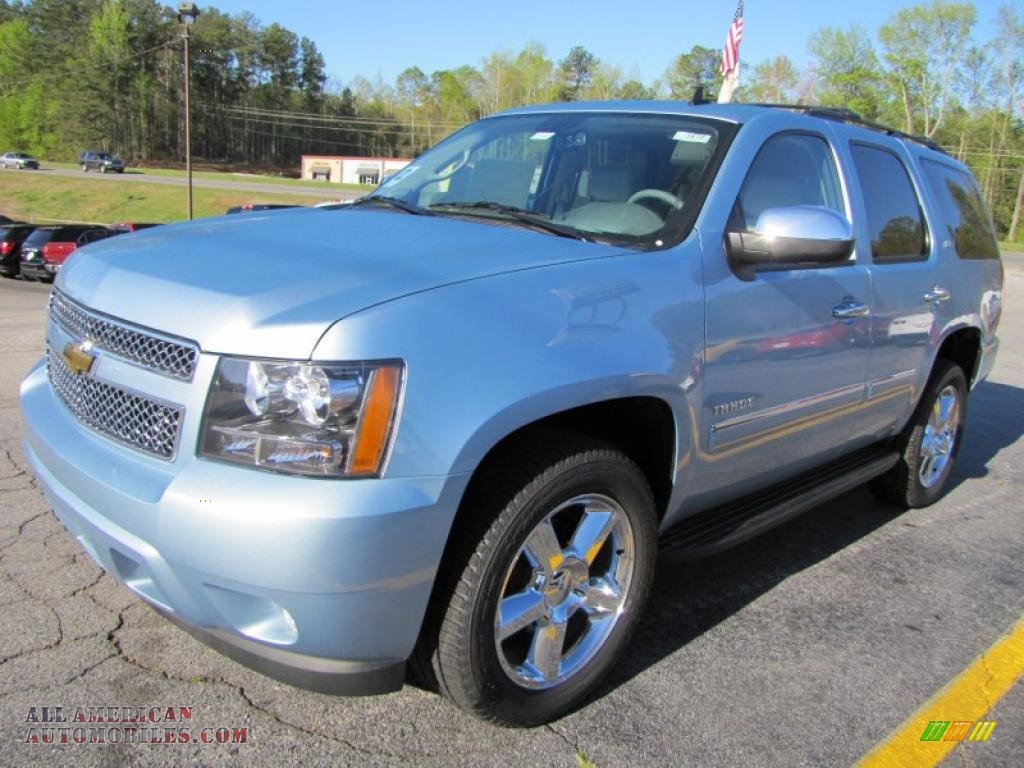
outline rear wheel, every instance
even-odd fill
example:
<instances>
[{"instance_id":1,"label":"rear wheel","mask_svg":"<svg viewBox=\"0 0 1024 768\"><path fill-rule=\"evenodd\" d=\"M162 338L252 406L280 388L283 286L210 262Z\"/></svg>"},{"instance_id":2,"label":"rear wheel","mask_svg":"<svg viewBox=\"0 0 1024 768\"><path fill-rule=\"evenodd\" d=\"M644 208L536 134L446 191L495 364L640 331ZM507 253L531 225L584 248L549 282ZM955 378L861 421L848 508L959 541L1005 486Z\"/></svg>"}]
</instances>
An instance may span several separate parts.
<instances>
[{"instance_id":1,"label":"rear wheel","mask_svg":"<svg viewBox=\"0 0 1024 768\"><path fill-rule=\"evenodd\" d=\"M656 515L653 496L642 472L628 457L597 442L567 436L544 451L535 466L526 466L521 456L507 466L507 483L488 489L487 498L478 498L479 513L494 520L472 551L443 606L431 662L441 692L461 708L486 719L522 726L544 723L571 710L592 694L626 645L648 595L656 558Z\"/></svg>"},{"instance_id":2,"label":"rear wheel","mask_svg":"<svg viewBox=\"0 0 1024 768\"><path fill-rule=\"evenodd\" d=\"M901 454L900 461L888 472L870 483L872 490L884 500L906 508L920 508L934 503L944 494L960 445L966 414L968 389L965 374L959 366L949 361L940 359L915 413L896 443Z\"/></svg>"},{"instance_id":3,"label":"rear wheel","mask_svg":"<svg viewBox=\"0 0 1024 768\"><path fill-rule=\"evenodd\" d=\"M81 165L81 170L86 173L88 172L88 168L87 164L83 163Z\"/></svg>"}]
</instances>

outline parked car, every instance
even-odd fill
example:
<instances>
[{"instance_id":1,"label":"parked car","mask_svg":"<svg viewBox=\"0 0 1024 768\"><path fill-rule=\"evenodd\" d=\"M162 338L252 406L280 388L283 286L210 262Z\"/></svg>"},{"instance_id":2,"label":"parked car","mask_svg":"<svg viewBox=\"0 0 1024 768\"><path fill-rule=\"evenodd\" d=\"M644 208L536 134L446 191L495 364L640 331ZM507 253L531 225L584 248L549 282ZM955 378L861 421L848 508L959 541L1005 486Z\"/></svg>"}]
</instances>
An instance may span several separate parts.
<instances>
[{"instance_id":1,"label":"parked car","mask_svg":"<svg viewBox=\"0 0 1024 768\"><path fill-rule=\"evenodd\" d=\"M14 220L4 215L0 214L0 224L7 223L15 223Z\"/></svg>"},{"instance_id":2,"label":"parked car","mask_svg":"<svg viewBox=\"0 0 1024 768\"><path fill-rule=\"evenodd\" d=\"M246 212L276 210L301 207L296 204L280 204L258 203L249 203L243 205L230 207L225 214L236 214Z\"/></svg>"},{"instance_id":3,"label":"parked car","mask_svg":"<svg viewBox=\"0 0 1024 768\"><path fill-rule=\"evenodd\" d=\"M35 170L39 169L39 162L24 152L8 152L0 156L0 168L7 169L16 169L23 170L28 169Z\"/></svg>"},{"instance_id":4,"label":"parked car","mask_svg":"<svg viewBox=\"0 0 1024 768\"><path fill-rule=\"evenodd\" d=\"M22 244L35 229L35 225L12 223L0 223L0 275L10 278L17 277L20 272L20 261Z\"/></svg>"},{"instance_id":5,"label":"parked car","mask_svg":"<svg viewBox=\"0 0 1024 768\"><path fill-rule=\"evenodd\" d=\"M111 228L122 232L131 233L154 227L160 226L160 223L118 223L111 226Z\"/></svg>"},{"instance_id":6,"label":"parked car","mask_svg":"<svg viewBox=\"0 0 1024 768\"><path fill-rule=\"evenodd\" d=\"M545 105L487 117L452 135L367 197L332 211L298 209L240 224L228 218L175 225L87 248L60 272L50 310L46 353L21 386L27 457L58 516L93 559L161 613L228 655L283 681L333 694L382 693L402 686L408 665L462 709L490 720L532 726L562 715L591 697L625 648L650 592L658 551L692 559L732 546L865 481L890 504L925 507L943 496L963 437L968 394L993 368L1002 295L1002 266L988 215L969 169L930 144L826 108L617 102ZM890 321L920 314L929 310L933 331L893 342ZM767 338L800 341L799 358L757 346Z\"/></svg>"},{"instance_id":7,"label":"parked car","mask_svg":"<svg viewBox=\"0 0 1024 768\"><path fill-rule=\"evenodd\" d=\"M25 279L52 282L59 271L70 255L80 247L122 233L105 227L92 225L63 225L36 228L21 245L20 272Z\"/></svg>"},{"instance_id":8,"label":"parked car","mask_svg":"<svg viewBox=\"0 0 1024 768\"><path fill-rule=\"evenodd\" d=\"M82 171L97 170L103 173L112 172L123 173L125 168L123 160L117 156L106 152L92 150L88 150L80 154L79 163Z\"/></svg>"}]
</instances>

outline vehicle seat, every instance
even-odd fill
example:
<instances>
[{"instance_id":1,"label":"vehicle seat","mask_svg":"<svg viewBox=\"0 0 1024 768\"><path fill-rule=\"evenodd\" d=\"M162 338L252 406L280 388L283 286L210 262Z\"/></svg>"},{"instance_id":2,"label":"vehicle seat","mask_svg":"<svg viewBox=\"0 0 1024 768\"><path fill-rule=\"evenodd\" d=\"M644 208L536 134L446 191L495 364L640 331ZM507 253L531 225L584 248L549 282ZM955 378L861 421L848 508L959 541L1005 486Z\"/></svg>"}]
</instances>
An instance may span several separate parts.
<instances>
[{"instance_id":1,"label":"vehicle seat","mask_svg":"<svg viewBox=\"0 0 1024 768\"><path fill-rule=\"evenodd\" d=\"M531 184L535 171L535 167L523 162L495 159L479 159L469 175L466 191L466 199L471 200L483 199L502 204L524 208L528 206Z\"/></svg>"}]
</instances>

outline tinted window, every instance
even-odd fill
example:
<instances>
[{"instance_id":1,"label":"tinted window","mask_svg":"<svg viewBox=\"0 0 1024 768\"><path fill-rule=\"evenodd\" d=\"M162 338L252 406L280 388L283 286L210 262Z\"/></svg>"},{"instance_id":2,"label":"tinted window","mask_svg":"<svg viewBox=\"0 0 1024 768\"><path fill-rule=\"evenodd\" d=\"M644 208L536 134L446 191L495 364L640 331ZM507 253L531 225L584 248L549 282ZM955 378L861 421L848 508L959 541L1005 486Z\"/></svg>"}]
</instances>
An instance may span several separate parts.
<instances>
[{"instance_id":1,"label":"tinted window","mask_svg":"<svg viewBox=\"0 0 1024 768\"><path fill-rule=\"evenodd\" d=\"M50 241L56 230L50 229L37 229L29 236L25 242L25 247L41 246Z\"/></svg>"},{"instance_id":2,"label":"tinted window","mask_svg":"<svg viewBox=\"0 0 1024 768\"><path fill-rule=\"evenodd\" d=\"M867 211L871 237L873 260L880 262L923 260L927 258L928 245L924 220L920 203L904 164L891 151L855 143L852 147L853 159L860 182Z\"/></svg>"},{"instance_id":3,"label":"tinted window","mask_svg":"<svg viewBox=\"0 0 1024 768\"><path fill-rule=\"evenodd\" d=\"M758 153L747 176L733 212L731 228L755 231L758 218L765 209L782 206L805 205L822 206L845 214L841 188L833 155L826 141L815 135L787 133L775 136L768 140Z\"/></svg>"},{"instance_id":4,"label":"tinted window","mask_svg":"<svg viewBox=\"0 0 1024 768\"><path fill-rule=\"evenodd\" d=\"M922 164L929 184L939 203L949 238L960 258L977 259L998 259L999 253L989 215L973 178L966 172L934 161L926 160Z\"/></svg>"}]
</instances>

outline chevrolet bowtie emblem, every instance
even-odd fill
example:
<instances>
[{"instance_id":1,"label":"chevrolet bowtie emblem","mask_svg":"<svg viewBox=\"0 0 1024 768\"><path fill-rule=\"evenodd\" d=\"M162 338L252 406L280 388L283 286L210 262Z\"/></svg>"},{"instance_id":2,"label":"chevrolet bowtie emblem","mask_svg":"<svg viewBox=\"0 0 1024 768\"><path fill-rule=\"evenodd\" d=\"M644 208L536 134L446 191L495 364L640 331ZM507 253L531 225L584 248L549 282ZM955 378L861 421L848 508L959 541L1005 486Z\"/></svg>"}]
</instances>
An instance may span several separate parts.
<instances>
[{"instance_id":1,"label":"chevrolet bowtie emblem","mask_svg":"<svg viewBox=\"0 0 1024 768\"><path fill-rule=\"evenodd\" d=\"M63 349L62 356L71 370L73 374L79 375L88 373L93 365L96 358L89 350L92 346L90 342L86 341L70 342Z\"/></svg>"}]
</instances>

